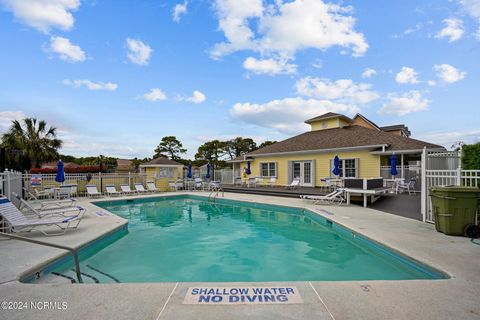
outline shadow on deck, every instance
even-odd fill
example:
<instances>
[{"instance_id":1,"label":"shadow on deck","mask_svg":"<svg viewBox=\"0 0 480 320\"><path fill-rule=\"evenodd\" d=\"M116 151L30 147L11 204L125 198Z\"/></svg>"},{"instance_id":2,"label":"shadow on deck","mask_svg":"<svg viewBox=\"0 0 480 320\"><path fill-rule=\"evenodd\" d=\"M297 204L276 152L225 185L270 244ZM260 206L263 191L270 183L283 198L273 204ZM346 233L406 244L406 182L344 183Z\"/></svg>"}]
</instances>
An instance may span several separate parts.
<instances>
[{"instance_id":1,"label":"shadow on deck","mask_svg":"<svg viewBox=\"0 0 480 320\"><path fill-rule=\"evenodd\" d=\"M386 194L372 204L369 204L369 208L400 216L418 220L422 220L422 217L420 209L420 195L417 194L409 196L408 194ZM291 190L284 187L269 187L261 186L248 188L232 185L222 185L223 191L228 192L273 196L297 198L301 195L322 195L326 194L319 188L307 187L302 187ZM352 198L351 204L363 205L361 199Z\"/></svg>"}]
</instances>

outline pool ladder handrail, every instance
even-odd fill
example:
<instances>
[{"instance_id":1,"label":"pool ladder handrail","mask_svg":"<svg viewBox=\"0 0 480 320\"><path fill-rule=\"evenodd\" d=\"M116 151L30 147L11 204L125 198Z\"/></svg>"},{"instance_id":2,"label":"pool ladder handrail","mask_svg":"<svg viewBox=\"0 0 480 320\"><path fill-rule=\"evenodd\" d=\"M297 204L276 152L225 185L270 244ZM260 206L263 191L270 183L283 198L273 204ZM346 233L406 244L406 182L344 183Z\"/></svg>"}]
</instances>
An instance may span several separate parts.
<instances>
[{"instance_id":1,"label":"pool ladder handrail","mask_svg":"<svg viewBox=\"0 0 480 320\"><path fill-rule=\"evenodd\" d=\"M223 189L219 186L214 186L216 187L212 187L212 189L208 197L208 201L212 201L215 202L217 197L218 197L220 190L222 193L222 197L224 197L224 193Z\"/></svg>"},{"instance_id":2,"label":"pool ladder handrail","mask_svg":"<svg viewBox=\"0 0 480 320\"><path fill-rule=\"evenodd\" d=\"M0 236L27 242L55 248L69 251L72 255L74 259L76 276L79 283L83 283L83 280L81 276L79 261L78 254L77 250L74 248L42 241L34 239L24 237L12 234L1 232L0 231Z\"/></svg>"}]
</instances>

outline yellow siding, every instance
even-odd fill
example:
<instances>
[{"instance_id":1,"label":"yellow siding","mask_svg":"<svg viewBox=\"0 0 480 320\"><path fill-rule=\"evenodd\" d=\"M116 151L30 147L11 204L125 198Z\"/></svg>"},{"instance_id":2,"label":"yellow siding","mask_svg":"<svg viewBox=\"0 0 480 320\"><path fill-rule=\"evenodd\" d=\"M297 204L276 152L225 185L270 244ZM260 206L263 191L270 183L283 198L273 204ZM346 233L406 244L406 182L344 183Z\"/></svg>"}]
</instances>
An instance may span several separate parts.
<instances>
[{"instance_id":1,"label":"yellow siding","mask_svg":"<svg viewBox=\"0 0 480 320\"><path fill-rule=\"evenodd\" d=\"M154 178L154 174L156 173L158 168L154 167L146 167L145 169L146 173L146 177L147 181L154 181L156 185L157 188L162 191L167 191L169 190L168 183L169 180L174 180L183 178L183 171L182 167L174 167L174 169L173 178L166 178L156 179Z\"/></svg>"},{"instance_id":2,"label":"yellow siding","mask_svg":"<svg viewBox=\"0 0 480 320\"><path fill-rule=\"evenodd\" d=\"M257 177L261 176L260 169L260 163L267 162L277 162L277 185L288 185L288 161L294 161L315 160L315 186L321 185L321 178L330 177L330 162L337 154L340 159L350 159L359 158L359 178L379 177L380 156L371 154L367 151L358 151L354 152L347 152L329 153L302 155L289 155L266 157L261 157L251 160L251 177ZM241 167L243 173L243 168L247 166L246 162L242 162Z\"/></svg>"},{"instance_id":3,"label":"yellow siding","mask_svg":"<svg viewBox=\"0 0 480 320\"><path fill-rule=\"evenodd\" d=\"M328 129L342 127L348 125L348 124L345 120L338 118L334 118L332 119L321 120L311 123L310 122L311 127L311 131L314 131Z\"/></svg>"}]
</instances>

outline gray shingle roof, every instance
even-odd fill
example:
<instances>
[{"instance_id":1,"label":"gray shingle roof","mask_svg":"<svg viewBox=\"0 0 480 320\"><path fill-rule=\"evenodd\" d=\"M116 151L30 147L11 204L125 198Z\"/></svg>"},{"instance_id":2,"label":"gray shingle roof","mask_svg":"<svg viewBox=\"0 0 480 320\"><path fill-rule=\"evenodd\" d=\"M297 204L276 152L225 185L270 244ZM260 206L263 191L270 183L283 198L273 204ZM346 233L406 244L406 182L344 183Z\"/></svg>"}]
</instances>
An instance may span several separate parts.
<instances>
[{"instance_id":1,"label":"gray shingle roof","mask_svg":"<svg viewBox=\"0 0 480 320\"><path fill-rule=\"evenodd\" d=\"M158 157L158 158L151 159L153 160L141 164L141 166L146 165L183 165L173 160L167 159L169 158Z\"/></svg>"}]
</instances>

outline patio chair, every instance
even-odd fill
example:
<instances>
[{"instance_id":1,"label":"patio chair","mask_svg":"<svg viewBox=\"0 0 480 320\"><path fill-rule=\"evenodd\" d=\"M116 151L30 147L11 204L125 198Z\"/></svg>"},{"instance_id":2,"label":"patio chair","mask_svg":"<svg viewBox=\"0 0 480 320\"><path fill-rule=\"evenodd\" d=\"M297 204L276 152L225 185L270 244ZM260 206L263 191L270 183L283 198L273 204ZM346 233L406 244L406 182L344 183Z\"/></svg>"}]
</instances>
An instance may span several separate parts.
<instances>
[{"instance_id":1,"label":"patio chair","mask_svg":"<svg viewBox=\"0 0 480 320\"><path fill-rule=\"evenodd\" d=\"M36 197L40 199L42 199L53 198L54 194L54 189L49 187L44 187L44 189L42 190L37 189L39 188L34 188L34 192Z\"/></svg>"},{"instance_id":2,"label":"patio chair","mask_svg":"<svg viewBox=\"0 0 480 320\"><path fill-rule=\"evenodd\" d=\"M139 193L147 193L150 191L145 189L142 183L135 183L134 186L136 192Z\"/></svg>"},{"instance_id":3,"label":"patio chair","mask_svg":"<svg viewBox=\"0 0 480 320\"><path fill-rule=\"evenodd\" d=\"M239 186L243 186L243 179L240 177L235 177L234 184L234 185Z\"/></svg>"},{"instance_id":4,"label":"patio chair","mask_svg":"<svg viewBox=\"0 0 480 320\"><path fill-rule=\"evenodd\" d=\"M309 195L301 195L300 198L306 200L313 200L315 205L316 204L337 204L339 205L345 201L345 197L344 199L343 194L344 193L343 189L336 189L336 190L326 195L321 196Z\"/></svg>"},{"instance_id":5,"label":"patio chair","mask_svg":"<svg viewBox=\"0 0 480 320\"><path fill-rule=\"evenodd\" d=\"M29 202L22 198L16 193L12 191L12 195L19 200L21 205L19 209L25 210L25 213L41 218L50 215L60 215L65 217L73 214L78 215L86 210L81 206L57 208L43 209L38 209L32 206Z\"/></svg>"},{"instance_id":6,"label":"patio chair","mask_svg":"<svg viewBox=\"0 0 480 320\"><path fill-rule=\"evenodd\" d=\"M265 185L268 186L272 187L276 185L277 181L277 178L275 177L269 177L271 178L267 181L266 181Z\"/></svg>"},{"instance_id":7,"label":"patio chair","mask_svg":"<svg viewBox=\"0 0 480 320\"><path fill-rule=\"evenodd\" d=\"M404 192L406 190L410 196L412 192L415 193L415 188L416 178L411 178L408 182L402 181L401 180L396 189L400 192Z\"/></svg>"},{"instance_id":8,"label":"patio chair","mask_svg":"<svg viewBox=\"0 0 480 320\"><path fill-rule=\"evenodd\" d=\"M290 184L285 188L288 189L292 189L290 190L296 189L300 187L300 179L298 178L294 178Z\"/></svg>"},{"instance_id":9,"label":"patio chair","mask_svg":"<svg viewBox=\"0 0 480 320\"><path fill-rule=\"evenodd\" d=\"M104 195L100 192L98 190L96 186L97 185L86 185L87 196L88 195L90 197L100 197Z\"/></svg>"},{"instance_id":10,"label":"patio chair","mask_svg":"<svg viewBox=\"0 0 480 320\"><path fill-rule=\"evenodd\" d=\"M105 194L109 196L120 196L122 193L118 191L117 190L114 185L106 185L105 188L106 189Z\"/></svg>"},{"instance_id":11,"label":"patio chair","mask_svg":"<svg viewBox=\"0 0 480 320\"><path fill-rule=\"evenodd\" d=\"M168 183L169 189L171 191L178 191L177 189L177 185L175 181L174 180L170 180Z\"/></svg>"},{"instance_id":12,"label":"patio chair","mask_svg":"<svg viewBox=\"0 0 480 320\"><path fill-rule=\"evenodd\" d=\"M121 190L123 194L130 195L132 195L136 193L136 191L132 190L131 189L129 185L127 184L124 184L120 185Z\"/></svg>"},{"instance_id":13,"label":"patio chair","mask_svg":"<svg viewBox=\"0 0 480 320\"><path fill-rule=\"evenodd\" d=\"M147 189L152 192L160 192L160 189L158 189L153 181L147 181L146 186L147 184Z\"/></svg>"},{"instance_id":14,"label":"patio chair","mask_svg":"<svg viewBox=\"0 0 480 320\"><path fill-rule=\"evenodd\" d=\"M175 186L176 190L181 190L185 189L184 181L180 179L179 179L175 182Z\"/></svg>"},{"instance_id":15,"label":"patio chair","mask_svg":"<svg viewBox=\"0 0 480 320\"><path fill-rule=\"evenodd\" d=\"M249 188L253 186L254 187L258 186L257 185L257 178L248 178L247 183L247 187Z\"/></svg>"},{"instance_id":16,"label":"patio chair","mask_svg":"<svg viewBox=\"0 0 480 320\"><path fill-rule=\"evenodd\" d=\"M59 208L63 207L74 206L76 202L76 198L72 198L61 200L47 200L47 201L39 199L26 188L24 187L23 189L28 197L31 201L32 206L38 206L38 209L42 210L43 209L47 209L50 207L55 207Z\"/></svg>"},{"instance_id":17,"label":"patio chair","mask_svg":"<svg viewBox=\"0 0 480 320\"><path fill-rule=\"evenodd\" d=\"M203 180L200 178L195 178L194 185L195 190L203 190Z\"/></svg>"},{"instance_id":18,"label":"patio chair","mask_svg":"<svg viewBox=\"0 0 480 320\"><path fill-rule=\"evenodd\" d=\"M60 186L56 195L56 198L59 199L69 199L71 196L71 186L69 185L63 185L61 186Z\"/></svg>"},{"instance_id":19,"label":"patio chair","mask_svg":"<svg viewBox=\"0 0 480 320\"><path fill-rule=\"evenodd\" d=\"M0 230L18 233L23 232L30 232L36 230L47 236L60 235L65 234L66 231L70 229L76 229L80 223L85 211L81 212L77 215L68 217L58 216L47 217L39 219L37 218L33 219L29 219L6 198L0 198L0 215L3 219L5 227ZM62 231L55 233L47 232L36 228L43 226L53 226L57 227Z\"/></svg>"}]
</instances>

